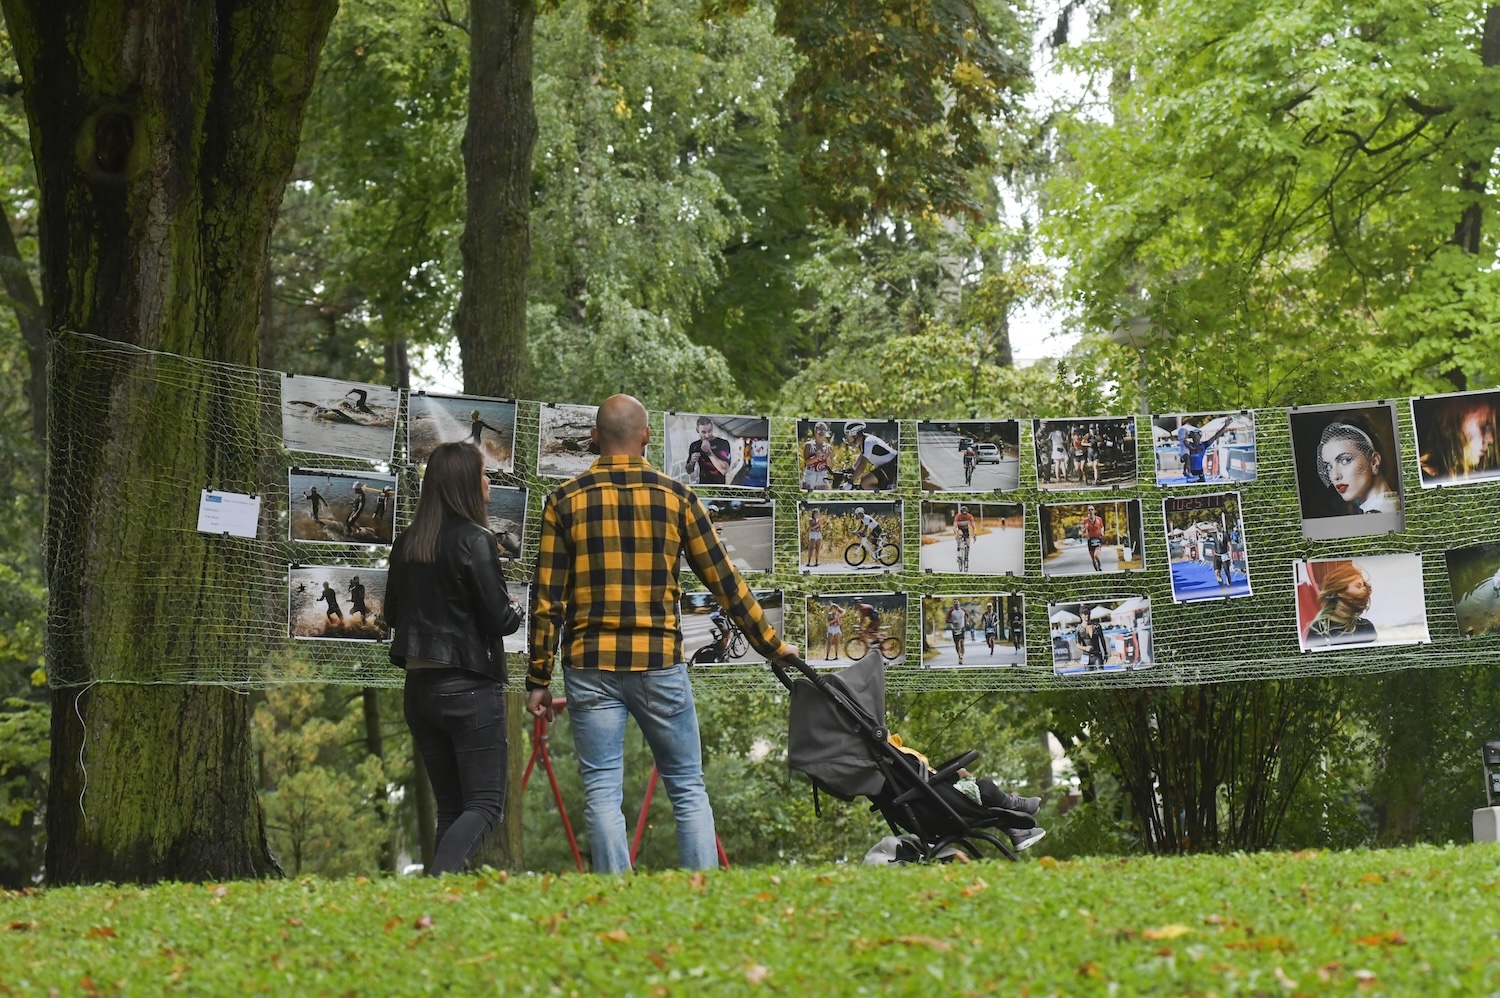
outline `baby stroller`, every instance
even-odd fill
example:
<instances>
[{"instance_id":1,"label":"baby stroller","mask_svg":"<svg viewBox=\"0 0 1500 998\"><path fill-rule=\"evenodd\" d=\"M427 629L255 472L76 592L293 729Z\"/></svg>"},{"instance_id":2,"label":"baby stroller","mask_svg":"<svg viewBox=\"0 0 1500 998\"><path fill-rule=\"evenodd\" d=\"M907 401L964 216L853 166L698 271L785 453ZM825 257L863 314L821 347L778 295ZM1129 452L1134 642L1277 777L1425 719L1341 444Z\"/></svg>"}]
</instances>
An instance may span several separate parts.
<instances>
[{"instance_id":1,"label":"baby stroller","mask_svg":"<svg viewBox=\"0 0 1500 998\"><path fill-rule=\"evenodd\" d=\"M889 743L885 724L885 662L873 651L854 664L836 673L821 673L799 659L794 665L801 678L792 676L783 664L772 661L771 667L790 694L788 768L808 776L815 789L847 802L863 795L886 820L894 836L909 832L921 841L923 862L948 854L956 847L976 859L981 857L980 841L1012 861L1018 859L1006 830L1035 828L1035 817L1024 812L983 806L955 787L959 772L980 757L973 749L929 771L925 762Z\"/></svg>"}]
</instances>

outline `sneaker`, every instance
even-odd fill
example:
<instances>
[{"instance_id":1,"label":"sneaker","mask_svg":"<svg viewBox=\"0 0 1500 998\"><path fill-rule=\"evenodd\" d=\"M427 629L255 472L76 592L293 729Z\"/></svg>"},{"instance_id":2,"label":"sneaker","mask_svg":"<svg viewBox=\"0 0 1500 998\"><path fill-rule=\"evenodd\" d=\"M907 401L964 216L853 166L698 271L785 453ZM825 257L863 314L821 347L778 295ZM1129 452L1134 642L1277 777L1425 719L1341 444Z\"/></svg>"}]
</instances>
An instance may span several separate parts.
<instances>
[{"instance_id":1,"label":"sneaker","mask_svg":"<svg viewBox=\"0 0 1500 998\"><path fill-rule=\"evenodd\" d=\"M1009 830L1014 849L1018 852L1028 849L1046 835L1045 829L1038 827L1027 830Z\"/></svg>"},{"instance_id":2,"label":"sneaker","mask_svg":"<svg viewBox=\"0 0 1500 998\"><path fill-rule=\"evenodd\" d=\"M1023 797L1012 795L1012 800L1013 806L1011 809L1034 815L1038 813L1041 805L1042 797Z\"/></svg>"}]
</instances>

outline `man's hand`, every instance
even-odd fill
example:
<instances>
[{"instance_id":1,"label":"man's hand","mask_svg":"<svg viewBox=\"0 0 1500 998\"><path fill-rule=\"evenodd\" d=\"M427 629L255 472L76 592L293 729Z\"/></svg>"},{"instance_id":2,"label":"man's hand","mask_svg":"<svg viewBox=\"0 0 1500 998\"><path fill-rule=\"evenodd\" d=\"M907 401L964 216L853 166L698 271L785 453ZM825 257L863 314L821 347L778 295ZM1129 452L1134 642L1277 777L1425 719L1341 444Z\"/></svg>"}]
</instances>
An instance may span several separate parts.
<instances>
[{"instance_id":1,"label":"man's hand","mask_svg":"<svg viewBox=\"0 0 1500 998\"><path fill-rule=\"evenodd\" d=\"M541 688L528 691L527 709L530 714L537 717L544 717L549 723L555 719L556 714L552 707L552 695L549 688Z\"/></svg>"},{"instance_id":2,"label":"man's hand","mask_svg":"<svg viewBox=\"0 0 1500 998\"><path fill-rule=\"evenodd\" d=\"M795 645L786 642L782 655L778 656L777 661L786 665L792 665L796 660L800 658L800 649Z\"/></svg>"}]
</instances>

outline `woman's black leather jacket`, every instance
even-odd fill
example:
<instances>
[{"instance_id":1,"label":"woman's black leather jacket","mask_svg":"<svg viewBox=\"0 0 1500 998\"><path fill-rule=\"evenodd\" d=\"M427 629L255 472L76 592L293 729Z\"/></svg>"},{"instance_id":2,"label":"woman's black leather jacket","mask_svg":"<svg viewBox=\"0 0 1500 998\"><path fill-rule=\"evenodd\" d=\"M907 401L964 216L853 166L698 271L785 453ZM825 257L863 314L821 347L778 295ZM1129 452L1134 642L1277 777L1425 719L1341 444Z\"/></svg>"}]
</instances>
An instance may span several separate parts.
<instances>
[{"instance_id":1,"label":"woman's black leather jacket","mask_svg":"<svg viewBox=\"0 0 1500 998\"><path fill-rule=\"evenodd\" d=\"M409 562L403 554L405 535L397 538L392 550L385 603L386 618L396 631L390 649L390 661L405 668L406 658L426 660L469 670L503 682L506 674L501 638L518 630L522 617L511 603L501 568L495 536L471 521L450 519L439 535L436 560L431 563Z\"/></svg>"}]
</instances>

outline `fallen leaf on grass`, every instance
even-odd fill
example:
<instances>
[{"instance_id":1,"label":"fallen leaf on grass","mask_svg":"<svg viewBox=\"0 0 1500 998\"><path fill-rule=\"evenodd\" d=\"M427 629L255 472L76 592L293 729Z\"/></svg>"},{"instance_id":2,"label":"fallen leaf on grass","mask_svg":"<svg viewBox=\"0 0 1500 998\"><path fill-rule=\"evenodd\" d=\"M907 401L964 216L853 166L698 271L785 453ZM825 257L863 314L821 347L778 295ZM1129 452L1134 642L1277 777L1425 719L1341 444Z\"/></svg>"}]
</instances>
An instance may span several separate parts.
<instances>
[{"instance_id":1,"label":"fallen leaf on grass","mask_svg":"<svg viewBox=\"0 0 1500 998\"><path fill-rule=\"evenodd\" d=\"M1100 976L1101 970L1099 965L1094 962L1086 962L1079 965L1077 969L1078 975L1088 978L1096 978Z\"/></svg>"},{"instance_id":2,"label":"fallen leaf on grass","mask_svg":"<svg viewBox=\"0 0 1500 998\"><path fill-rule=\"evenodd\" d=\"M921 946L940 952L944 952L952 949L952 944L934 937L923 935L904 935L896 938L896 942L911 946Z\"/></svg>"},{"instance_id":3,"label":"fallen leaf on grass","mask_svg":"<svg viewBox=\"0 0 1500 998\"><path fill-rule=\"evenodd\" d=\"M395 928L403 924L403 919L396 917L391 917L385 922L384 929L385 933L388 934Z\"/></svg>"},{"instance_id":4,"label":"fallen leaf on grass","mask_svg":"<svg viewBox=\"0 0 1500 998\"><path fill-rule=\"evenodd\" d=\"M1368 873L1363 875L1359 878L1360 882L1367 883L1381 883L1384 879L1381 874L1375 873Z\"/></svg>"},{"instance_id":5,"label":"fallen leaf on grass","mask_svg":"<svg viewBox=\"0 0 1500 998\"><path fill-rule=\"evenodd\" d=\"M988 888L988 883L981 878L976 877L973 883L968 887L962 889L960 893L965 897L974 897Z\"/></svg>"},{"instance_id":6,"label":"fallen leaf on grass","mask_svg":"<svg viewBox=\"0 0 1500 998\"><path fill-rule=\"evenodd\" d=\"M416 919L413 924L413 928L420 930L427 930L432 928L434 923L430 915L423 914Z\"/></svg>"},{"instance_id":7,"label":"fallen leaf on grass","mask_svg":"<svg viewBox=\"0 0 1500 998\"><path fill-rule=\"evenodd\" d=\"M598 933L597 937L600 941L607 942L623 943L629 940L629 934L624 928L618 928L607 932Z\"/></svg>"},{"instance_id":8,"label":"fallen leaf on grass","mask_svg":"<svg viewBox=\"0 0 1500 998\"><path fill-rule=\"evenodd\" d=\"M1225 944L1226 948L1262 951L1274 950L1285 953L1293 952L1296 948L1294 943L1288 938L1279 936L1267 936L1259 938L1237 942L1230 942Z\"/></svg>"},{"instance_id":9,"label":"fallen leaf on grass","mask_svg":"<svg viewBox=\"0 0 1500 998\"><path fill-rule=\"evenodd\" d=\"M96 926L88 930L85 934L87 938L112 939L118 935L117 930L111 926Z\"/></svg>"},{"instance_id":10,"label":"fallen leaf on grass","mask_svg":"<svg viewBox=\"0 0 1500 998\"><path fill-rule=\"evenodd\" d=\"M1342 973L1342 964L1338 961L1331 961L1318 969L1317 974L1320 980L1326 983L1339 977Z\"/></svg>"},{"instance_id":11,"label":"fallen leaf on grass","mask_svg":"<svg viewBox=\"0 0 1500 998\"><path fill-rule=\"evenodd\" d=\"M1407 944L1407 939L1401 931L1387 931L1368 936L1356 938L1356 942L1362 945L1371 946L1402 946Z\"/></svg>"},{"instance_id":12,"label":"fallen leaf on grass","mask_svg":"<svg viewBox=\"0 0 1500 998\"><path fill-rule=\"evenodd\" d=\"M1052 870L1059 868L1062 864L1062 862L1051 856L1042 856L1037 859L1037 865L1044 869Z\"/></svg>"},{"instance_id":13,"label":"fallen leaf on grass","mask_svg":"<svg viewBox=\"0 0 1500 998\"><path fill-rule=\"evenodd\" d=\"M1166 959L1170 959L1174 957L1174 951L1169 947L1161 947L1155 951L1155 956Z\"/></svg>"},{"instance_id":14,"label":"fallen leaf on grass","mask_svg":"<svg viewBox=\"0 0 1500 998\"><path fill-rule=\"evenodd\" d=\"M294 917L288 919L288 925L295 927L301 927L304 923L302 919Z\"/></svg>"},{"instance_id":15,"label":"fallen leaf on grass","mask_svg":"<svg viewBox=\"0 0 1500 998\"><path fill-rule=\"evenodd\" d=\"M1145 939L1155 941L1175 939L1192 932L1192 928L1179 924L1168 924L1158 928L1142 930L1141 934Z\"/></svg>"},{"instance_id":16,"label":"fallen leaf on grass","mask_svg":"<svg viewBox=\"0 0 1500 998\"><path fill-rule=\"evenodd\" d=\"M1279 984L1285 989L1290 991L1295 989L1297 985L1297 981L1289 977L1280 966L1274 967L1274 975Z\"/></svg>"},{"instance_id":17,"label":"fallen leaf on grass","mask_svg":"<svg viewBox=\"0 0 1500 998\"><path fill-rule=\"evenodd\" d=\"M215 897L225 897L229 893L227 886L223 885L210 885L209 890Z\"/></svg>"},{"instance_id":18,"label":"fallen leaf on grass","mask_svg":"<svg viewBox=\"0 0 1500 998\"><path fill-rule=\"evenodd\" d=\"M759 985L764 982L770 972L770 968L758 963L745 968L745 977L747 982L752 985Z\"/></svg>"},{"instance_id":19,"label":"fallen leaf on grass","mask_svg":"<svg viewBox=\"0 0 1500 998\"><path fill-rule=\"evenodd\" d=\"M654 964L660 970L665 970L667 966L665 959L658 953L651 951L646 954L648 960Z\"/></svg>"},{"instance_id":20,"label":"fallen leaf on grass","mask_svg":"<svg viewBox=\"0 0 1500 998\"><path fill-rule=\"evenodd\" d=\"M39 927L39 923L34 920L17 920L9 923L8 927L8 931L17 932L24 932L34 930Z\"/></svg>"},{"instance_id":21,"label":"fallen leaf on grass","mask_svg":"<svg viewBox=\"0 0 1500 998\"><path fill-rule=\"evenodd\" d=\"M1367 969L1360 969L1353 972L1360 989L1370 989L1374 987L1378 984L1378 980L1377 976L1374 972Z\"/></svg>"}]
</instances>

